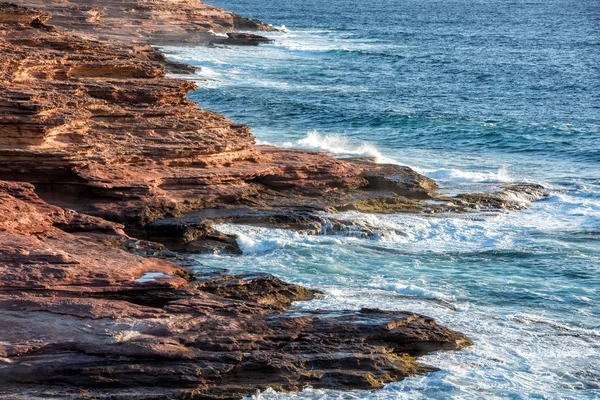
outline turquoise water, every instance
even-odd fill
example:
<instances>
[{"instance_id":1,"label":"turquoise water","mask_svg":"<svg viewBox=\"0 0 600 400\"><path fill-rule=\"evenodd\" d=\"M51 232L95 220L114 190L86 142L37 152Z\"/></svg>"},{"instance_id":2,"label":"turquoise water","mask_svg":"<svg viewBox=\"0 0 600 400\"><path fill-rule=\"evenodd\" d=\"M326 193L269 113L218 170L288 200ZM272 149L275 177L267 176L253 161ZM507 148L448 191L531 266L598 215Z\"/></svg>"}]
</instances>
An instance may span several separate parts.
<instances>
[{"instance_id":1,"label":"turquoise water","mask_svg":"<svg viewBox=\"0 0 600 400\"><path fill-rule=\"evenodd\" d=\"M384 390L342 392L311 389L295 394L261 393L256 399L591 399L600 398L600 140L600 3L593 1L432 1L251 1L213 0L215 5L286 27L285 31L269 34L275 43L253 48L166 48L173 58L203 67L194 78L200 88L189 97L208 108L250 125L259 142L325 151L335 155L371 155L382 161L409 165L440 182L446 192L486 190L501 182L523 181L540 183L551 189L550 198L532 203L528 211L435 216L344 214L340 217L376 228L378 235L368 238L349 236L307 236L280 230L221 224L220 231L238 234L244 256L203 256L198 259L206 266L272 273L286 280L324 290L327 297L296 305L301 308L348 309L371 307L415 311L436 317L441 323L471 336L476 345L464 351L433 354L423 359L442 371L390 384Z\"/></svg>"}]
</instances>

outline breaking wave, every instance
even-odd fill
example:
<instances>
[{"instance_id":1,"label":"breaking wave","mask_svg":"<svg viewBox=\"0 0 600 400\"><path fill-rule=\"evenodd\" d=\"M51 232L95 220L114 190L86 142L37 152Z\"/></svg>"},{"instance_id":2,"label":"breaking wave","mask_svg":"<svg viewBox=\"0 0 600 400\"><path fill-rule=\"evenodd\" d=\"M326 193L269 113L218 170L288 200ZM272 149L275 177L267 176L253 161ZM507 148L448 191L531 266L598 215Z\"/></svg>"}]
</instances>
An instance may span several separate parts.
<instances>
[{"instance_id":1,"label":"breaking wave","mask_svg":"<svg viewBox=\"0 0 600 400\"><path fill-rule=\"evenodd\" d=\"M435 170L421 170L420 172L433 179L440 181L446 181L462 183L507 183L512 182L515 180L509 175L507 167L501 167L495 172L478 172L466 171L452 168L452 169L443 168Z\"/></svg>"},{"instance_id":2,"label":"breaking wave","mask_svg":"<svg viewBox=\"0 0 600 400\"><path fill-rule=\"evenodd\" d=\"M501 167L497 170L488 172L472 171L468 171L452 168L428 169L417 166L413 166L385 155L372 143L364 142L356 142L347 136L339 134L322 134L315 130L309 132L305 137L293 142L289 141L282 143L283 147L326 152L334 156L343 157L365 157L372 158L375 162L410 166L418 172L435 180L447 182L464 183L508 183L515 181L509 174L507 167Z\"/></svg>"},{"instance_id":3,"label":"breaking wave","mask_svg":"<svg viewBox=\"0 0 600 400\"><path fill-rule=\"evenodd\" d=\"M379 150L372 144L365 142L355 144L346 136L339 134L324 135L315 130L308 132L307 136L294 142L283 142L284 147L325 152L335 156L349 156L370 157L375 159L379 162L387 162L392 160L383 156Z\"/></svg>"}]
</instances>

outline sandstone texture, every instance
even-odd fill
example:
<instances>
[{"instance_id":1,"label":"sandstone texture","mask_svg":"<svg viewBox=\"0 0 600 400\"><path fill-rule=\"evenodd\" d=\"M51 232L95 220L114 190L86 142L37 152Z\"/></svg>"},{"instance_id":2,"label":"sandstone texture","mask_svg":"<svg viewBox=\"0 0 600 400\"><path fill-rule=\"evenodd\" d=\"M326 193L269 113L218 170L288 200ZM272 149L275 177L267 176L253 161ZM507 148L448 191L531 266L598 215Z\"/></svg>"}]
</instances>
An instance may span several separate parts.
<instances>
[{"instance_id":1,"label":"sandstone texture","mask_svg":"<svg viewBox=\"0 0 600 400\"><path fill-rule=\"evenodd\" d=\"M543 188L515 184L493 193L446 197L436 193L436 183L407 167L376 164L364 159L339 160L325 154L256 145L249 128L200 107L185 97L195 86L191 81L167 78L164 69L193 72L189 66L172 63L150 45L172 42L196 44L213 40L209 30L230 33L220 44L264 44L265 39L235 30L270 30L271 26L191 0L129 0L61 1L18 0L19 5L0 3L0 328L0 397L147 399L239 398L270 387L280 390L298 390L307 385L326 388L372 388L432 369L415 362L417 357L432 351L459 349L472 343L466 336L442 327L430 318L412 313L373 310L299 313L291 303L324 294L265 275L230 276L226 271L203 271L178 251L240 253L235 238L212 229L214 222L233 222L279 227L316 234L346 229L346 222L322 216L347 210L377 212L438 212L520 208L521 201L543 196ZM368 237L370 226L359 227Z\"/></svg>"},{"instance_id":2,"label":"sandstone texture","mask_svg":"<svg viewBox=\"0 0 600 400\"><path fill-rule=\"evenodd\" d=\"M362 204L371 202L373 208L414 210L434 195L436 183L405 167L339 160L324 154L254 145L255 140L247 126L234 123L222 115L201 109L185 97L195 86L192 82L164 77L164 68L156 59L156 51L147 46L111 41L101 41L67 33L44 23L50 16L45 12L4 5L0 14L0 85L3 95L0 101L0 176L5 180L28 182L35 185L36 193L50 203L123 224L138 236L157 233L147 231L148 224L168 216L179 216L193 210L242 206L253 209L324 209L338 206L342 209L360 209Z\"/></svg>"},{"instance_id":3,"label":"sandstone texture","mask_svg":"<svg viewBox=\"0 0 600 400\"><path fill-rule=\"evenodd\" d=\"M209 32L223 33L239 31L272 31L276 29L270 25L254 19L243 17L237 14L203 3L198 0L35 0L17 0L13 2L26 7L41 9L52 15L52 23L69 31L92 36L101 39L117 39L128 43L173 44L205 44L215 37Z\"/></svg>"},{"instance_id":4,"label":"sandstone texture","mask_svg":"<svg viewBox=\"0 0 600 400\"><path fill-rule=\"evenodd\" d=\"M269 275L231 276L218 273L199 279L175 262L128 253L119 247L128 240L120 225L48 204L36 196L32 184L0 181L0 358L0 394L13 398L37 395L47 398L63 398L72 395L78 398L197 399L213 398L236 399L270 387L280 390L298 390L307 385L330 388L375 388L394 380L432 370L414 361L416 357L431 351L457 349L472 344L467 337L440 326L432 319L417 314L376 310L286 313L292 301L312 299L318 292L285 283Z\"/></svg>"}]
</instances>

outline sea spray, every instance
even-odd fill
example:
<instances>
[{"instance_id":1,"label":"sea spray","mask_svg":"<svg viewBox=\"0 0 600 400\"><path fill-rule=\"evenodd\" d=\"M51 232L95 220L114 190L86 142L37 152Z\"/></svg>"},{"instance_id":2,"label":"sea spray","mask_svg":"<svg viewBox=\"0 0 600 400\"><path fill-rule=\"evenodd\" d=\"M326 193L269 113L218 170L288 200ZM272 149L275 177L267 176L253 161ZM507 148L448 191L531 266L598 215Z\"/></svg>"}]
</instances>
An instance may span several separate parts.
<instances>
[{"instance_id":1,"label":"sea spray","mask_svg":"<svg viewBox=\"0 0 600 400\"><path fill-rule=\"evenodd\" d=\"M318 131L314 130L309 132L305 137L295 142L284 142L282 146L286 147L326 152L333 155L340 156L357 156L372 157L379 162L386 160L374 145L364 142L357 145L353 144L349 138L341 134L321 135Z\"/></svg>"}]
</instances>

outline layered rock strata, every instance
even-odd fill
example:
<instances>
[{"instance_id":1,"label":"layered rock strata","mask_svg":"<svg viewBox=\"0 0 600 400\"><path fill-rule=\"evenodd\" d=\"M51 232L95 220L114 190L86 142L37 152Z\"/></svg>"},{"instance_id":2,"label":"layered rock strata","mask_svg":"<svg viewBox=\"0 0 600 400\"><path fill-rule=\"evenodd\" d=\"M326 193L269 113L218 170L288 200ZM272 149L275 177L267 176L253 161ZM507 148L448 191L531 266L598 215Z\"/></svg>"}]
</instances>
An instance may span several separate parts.
<instances>
[{"instance_id":1,"label":"layered rock strata","mask_svg":"<svg viewBox=\"0 0 600 400\"><path fill-rule=\"evenodd\" d=\"M472 343L467 337L440 326L430 318L411 313L375 310L285 313L292 301L313 299L317 292L285 283L270 276L237 276L219 275L197 279L181 266L170 261L131 254L117 247L128 239L119 225L47 204L36 196L31 184L0 181L0 327L0 394L38 395L61 398L73 392L81 398L142 398L146 399L201 398L236 399L270 387L280 390L298 390L307 385L328 388L370 388L432 369L414 362L416 357L437 350L459 349Z\"/></svg>"},{"instance_id":2,"label":"layered rock strata","mask_svg":"<svg viewBox=\"0 0 600 400\"><path fill-rule=\"evenodd\" d=\"M321 153L280 149L268 146L256 146L248 126L237 124L216 113L200 109L185 96L195 85L189 81L165 78L163 67L152 60L152 52L145 46L93 40L66 33L43 23L49 16L46 12L20 9L18 22L13 16L16 8L4 5L0 18L0 26L4 33L0 38L0 86L2 90L0 122L0 173L3 179L29 182L35 185L37 193L49 202L127 225L129 229L141 228L158 219L200 209L243 206L255 209L328 208L359 209L367 204L383 210L406 209L413 211L433 195L436 183L405 167L338 160Z\"/></svg>"},{"instance_id":3,"label":"layered rock strata","mask_svg":"<svg viewBox=\"0 0 600 400\"><path fill-rule=\"evenodd\" d=\"M171 63L146 43L205 40L208 30L271 29L266 25L193 1L82 1L49 1L21 0L22 4L39 5L44 11L0 3L0 327L11 327L0 332L0 395L93 398L237 398L271 386L280 390L297 390L306 385L329 388L370 388L432 369L417 363L414 358L435 350L459 349L471 343L465 336L437 325L432 319L417 314L374 310L299 313L290 308L293 301L310 299L321 294L268 276L231 276L222 271L191 274L186 258L169 250L192 252L239 252L235 239L211 228L213 222L237 222L294 229L313 234L348 229L344 221L321 217L323 211L422 212L517 209L525 202L544 196L543 188L532 185L507 185L497 192L446 197L436 194L436 183L406 167L375 164L364 159L338 160L324 154L257 146L249 128L210 111L203 110L185 97L195 84L165 77L165 67L191 73L192 68ZM261 37L230 32L229 39L245 44L262 43ZM57 14L52 21L72 32L48 24L49 10ZM368 235L370 226L349 227ZM109 40L128 37L129 43Z\"/></svg>"},{"instance_id":4,"label":"layered rock strata","mask_svg":"<svg viewBox=\"0 0 600 400\"><path fill-rule=\"evenodd\" d=\"M324 154L256 146L249 129L213 112L202 110L185 98L193 83L164 77L164 57L142 42L156 34L156 26L180 23L187 36L189 28L186 7L203 7L196 2L158 0L151 2L97 1L91 10L84 1L22 2L46 6L58 14L58 24L93 36L69 33L47 24L48 12L0 3L0 327L0 394L5 397L170 399L177 398L239 398L263 389L298 390L306 385L328 388L371 388L432 369L416 362L414 358L435 350L459 349L472 343L467 337L440 326L431 318L411 313L374 310L299 313L290 309L292 301L309 300L320 293L266 276L229 276L221 271L192 274L186 267L188 260L158 244L132 238L132 232L189 251L235 246L235 241L201 224L163 224L159 221L199 210L255 209L273 213L306 211L363 205L418 208L434 195L435 183L408 168L337 160ZM134 14L150 15L140 31L140 45L100 39L103 35L124 36L129 19L114 12L131 6ZM229 29L243 27L238 16L217 14L213 7L203 15L208 22Z\"/></svg>"},{"instance_id":5,"label":"layered rock strata","mask_svg":"<svg viewBox=\"0 0 600 400\"><path fill-rule=\"evenodd\" d=\"M179 45L188 44L205 44L215 37L210 31L219 33L243 30L256 31L272 31L276 29L271 25L205 4L198 0L31 0L13 0L13 2L26 7L42 9L53 15L52 24L73 32L88 34L100 39L117 39L128 43L173 44Z\"/></svg>"}]
</instances>

